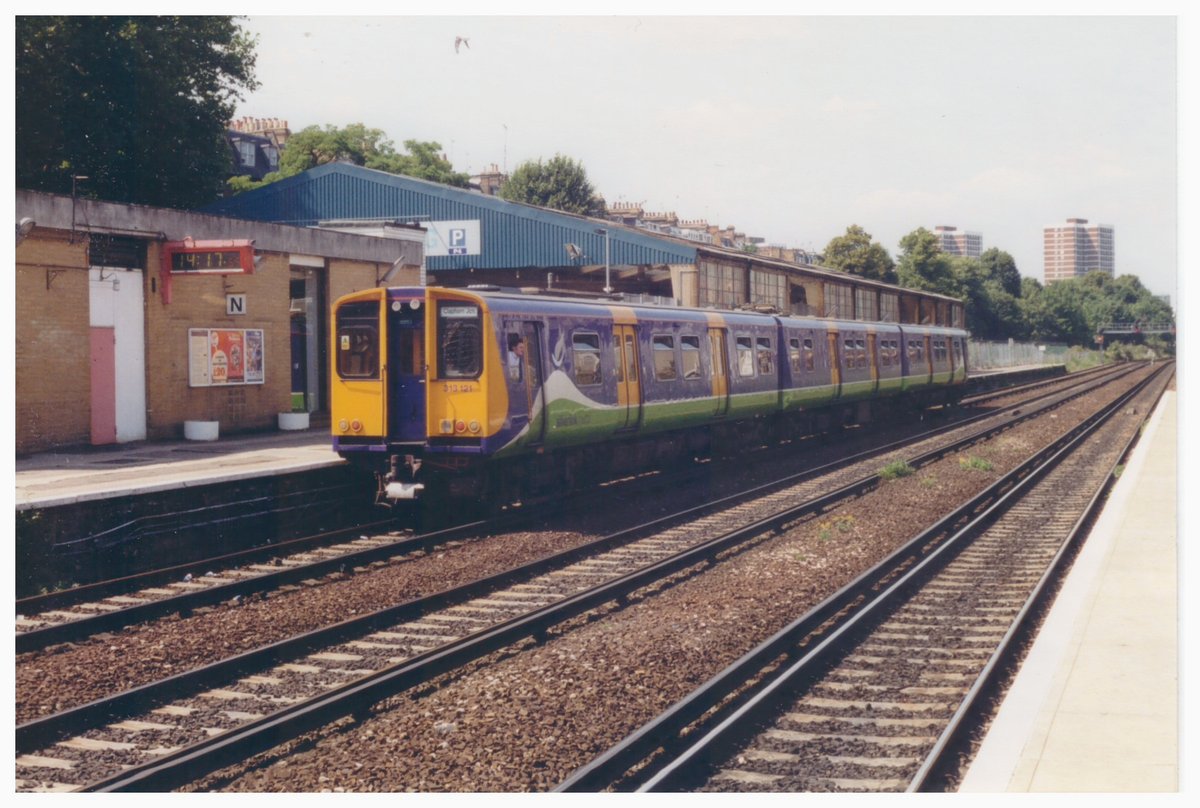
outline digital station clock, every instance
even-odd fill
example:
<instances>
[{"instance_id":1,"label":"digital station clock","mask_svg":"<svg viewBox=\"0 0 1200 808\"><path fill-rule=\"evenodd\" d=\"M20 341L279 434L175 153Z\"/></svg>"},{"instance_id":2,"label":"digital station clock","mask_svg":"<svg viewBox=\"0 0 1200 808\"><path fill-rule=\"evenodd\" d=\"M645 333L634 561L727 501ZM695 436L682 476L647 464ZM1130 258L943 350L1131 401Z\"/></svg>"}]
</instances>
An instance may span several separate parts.
<instances>
[{"instance_id":1,"label":"digital station clock","mask_svg":"<svg viewBox=\"0 0 1200 808\"><path fill-rule=\"evenodd\" d=\"M252 274L254 269L254 241L250 239L216 240L197 240L189 237L179 241L168 241L163 244L161 278L164 303L171 303L171 280L174 275L185 276L211 274Z\"/></svg>"}]
</instances>

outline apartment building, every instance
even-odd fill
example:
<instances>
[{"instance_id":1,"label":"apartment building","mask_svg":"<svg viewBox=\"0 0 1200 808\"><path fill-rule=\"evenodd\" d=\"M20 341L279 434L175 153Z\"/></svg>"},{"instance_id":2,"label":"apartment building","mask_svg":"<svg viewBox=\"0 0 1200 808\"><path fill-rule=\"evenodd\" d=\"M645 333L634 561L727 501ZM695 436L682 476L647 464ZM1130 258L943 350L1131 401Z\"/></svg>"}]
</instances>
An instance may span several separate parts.
<instances>
[{"instance_id":1,"label":"apartment building","mask_svg":"<svg viewBox=\"0 0 1200 808\"><path fill-rule=\"evenodd\" d=\"M980 257L982 252L982 235L976 232L960 231L954 226L940 225L935 227L935 234L939 239L941 249L948 254L976 258Z\"/></svg>"},{"instance_id":2,"label":"apartment building","mask_svg":"<svg viewBox=\"0 0 1200 808\"><path fill-rule=\"evenodd\" d=\"M1048 284L1056 281L1084 275L1092 270L1102 270L1110 275L1114 275L1114 230L1111 225L1099 224L1089 224L1086 218L1069 218L1065 225L1051 225L1044 228L1044 282Z\"/></svg>"}]
</instances>

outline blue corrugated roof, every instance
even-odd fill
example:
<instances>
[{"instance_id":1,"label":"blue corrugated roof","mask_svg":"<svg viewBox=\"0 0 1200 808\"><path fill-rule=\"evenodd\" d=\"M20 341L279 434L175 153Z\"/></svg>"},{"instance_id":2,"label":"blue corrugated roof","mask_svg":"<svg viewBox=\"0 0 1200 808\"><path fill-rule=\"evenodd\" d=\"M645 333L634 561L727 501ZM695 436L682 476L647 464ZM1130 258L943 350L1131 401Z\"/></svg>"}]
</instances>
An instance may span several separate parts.
<instances>
[{"instance_id":1,"label":"blue corrugated roof","mask_svg":"<svg viewBox=\"0 0 1200 808\"><path fill-rule=\"evenodd\" d=\"M488 269L567 266L604 263L604 236L595 232L596 228L608 228L610 261L613 265L650 265L695 263L696 248L604 221L504 200L473 191L341 163L331 163L210 205L203 212L253 220L304 226L322 221L356 219L411 219L435 221L480 220L480 255L427 257L427 267L434 271L471 268ZM571 262L563 246L569 242L580 247L585 257Z\"/></svg>"}]
</instances>

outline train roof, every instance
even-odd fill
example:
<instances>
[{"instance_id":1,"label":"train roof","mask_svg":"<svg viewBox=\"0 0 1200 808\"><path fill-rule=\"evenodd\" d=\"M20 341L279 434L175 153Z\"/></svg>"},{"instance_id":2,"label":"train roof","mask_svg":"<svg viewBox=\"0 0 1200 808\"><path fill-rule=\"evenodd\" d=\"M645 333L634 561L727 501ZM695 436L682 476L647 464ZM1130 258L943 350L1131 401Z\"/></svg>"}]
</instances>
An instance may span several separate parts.
<instances>
[{"instance_id":1,"label":"train roof","mask_svg":"<svg viewBox=\"0 0 1200 808\"><path fill-rule=\"evenodd\" d=\"M847 329L856 329L867 325L897 328L911 328L915 326L936 333L962 333L962 329L943 326L805 316L765 309L694 308L653 302L638 294L631 299L621 295L609 297L558 295L488 285L462 287L391 287L388 293L422 292L427 288L433 288L449 292L473 294L489 301L506 301L519 302L527 307L533 302L539 310L551 312L563 305L593 309L595 314L600 314L615 306L634 309L648 318L689 320L706 317L713 313L745 322L773 320L777 318L786 324L802 322L825 326L832 325Z\"/></svg>"}]
</instances>

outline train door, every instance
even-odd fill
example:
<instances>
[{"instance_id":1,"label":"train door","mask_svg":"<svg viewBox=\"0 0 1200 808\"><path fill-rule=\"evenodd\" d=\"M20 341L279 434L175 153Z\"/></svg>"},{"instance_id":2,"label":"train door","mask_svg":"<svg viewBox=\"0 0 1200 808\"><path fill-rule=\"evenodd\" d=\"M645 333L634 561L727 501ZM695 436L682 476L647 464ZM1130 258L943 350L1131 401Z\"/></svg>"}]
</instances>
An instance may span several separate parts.
<instances>
[{"instance_id":1,"label":"train door","mask_svg":"<svg viewBox=\"0 0 1200 808\"><path fill-rule=\"evenodd\" d=\"M879 380L880 376L877 349L877 333L869 332L867 336L867 348L872 392L877 392L879 388Z\"/></svg>"},{"instance_id":2,"label":"train door","mask_svg":"<svg viewBox=\"0 0 1200 808\"><path fill-rule=\"evenodd\" d=\"M640 419L641 398L637 336L635 325L614 325L614 344L616 355L618 391L618 407L624 412L617 422L617 429L633 429L637 427Z\"/></svg>"},{"instance_id":3,"label":"train door","mask_svg":"<svg viewBox=\"0 0 1200 808\"><path fill-rule=\"evenodd\" d=\"M512 321L505 326L505 339L508 353L507 380L510 405L509 417L513 427L519 430L528 425L528 442L533 445L541 444L544 440L546 425L541 348L541 324L534 322Z\"/></svg>"},{"instance_id":4,"label":"train door","mask_svg":"<svg viewBox=\"0 0 1200 808\"><path fill-rule=\"evenodd\" d=\"M841 371L840 358L838 346L838 339L839 333L835 330L827 331L828 355L831 371L830 383L832 388L834 397L840 396L841 392Z\"/></svg>"},{"instance_id":5,"label":"train door","mask_svg":"<svg viewBox=\"0 0 1200 808\"><path fill-rule=\"evenodd\" d=\"M408 443L424 443L426 436L426 379L424 307L420 298L408 301L394 300L388 316L387 337L388 355L385 370L389 390L388 431L392 440Z\"/></svg>"},{"instance_id":6,"label":"train door","mask_svg":"<svg viewBox=\"0 0 1200 808\"><path fill-rule=\"evenodd\" d=\"M712 367L712 394L715 400L714 416L719 417L725 416L729 409L729 388L727 338L727 333L725 329L717 328L708 328L708 335L711 349Z\"/></svg>"}]
</instances>

